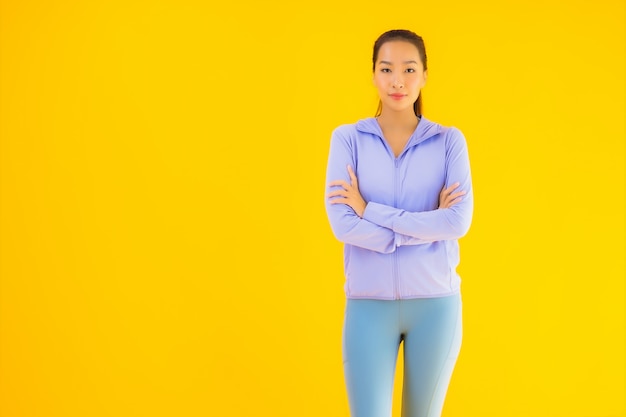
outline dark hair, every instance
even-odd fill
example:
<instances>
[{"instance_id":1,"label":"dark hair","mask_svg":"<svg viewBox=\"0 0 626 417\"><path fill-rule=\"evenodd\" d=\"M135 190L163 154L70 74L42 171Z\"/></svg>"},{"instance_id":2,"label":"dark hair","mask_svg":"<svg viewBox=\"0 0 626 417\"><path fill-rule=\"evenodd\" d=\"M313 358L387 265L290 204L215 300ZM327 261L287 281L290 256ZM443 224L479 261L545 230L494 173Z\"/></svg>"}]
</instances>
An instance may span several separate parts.
<instances>
[{"instance_id":1,"label":"dark hair","mask_svg":"<svg viewBox=\"0 0 626 417\"><path fill-rule=\"evenodd\" d=\"M381 34L374 44L373 55L372 62L373 60L373 71L374 71L380 47L385 43L391 41L405 41L414 45L417 49L424 68L422 69L427 70L427 59L424 41L420 36L409 30L391 30ZM422 95L420 91L418 98L414 104L414 112L419 118L422 114ZM379 101L378 109L375 116L380 116L382 109L382 102Z\"/></svg>"}]
</instances>

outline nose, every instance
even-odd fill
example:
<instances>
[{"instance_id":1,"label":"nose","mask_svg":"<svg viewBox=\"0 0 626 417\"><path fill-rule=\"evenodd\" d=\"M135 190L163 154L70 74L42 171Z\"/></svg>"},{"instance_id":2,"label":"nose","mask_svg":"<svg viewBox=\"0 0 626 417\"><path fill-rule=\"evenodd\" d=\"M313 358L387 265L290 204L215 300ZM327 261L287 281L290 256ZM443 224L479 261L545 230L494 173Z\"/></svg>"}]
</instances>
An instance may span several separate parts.
<instances>
[{"instance_id":1,"label":"nose","mask_svg":"<svg viewBox=\"0 0 626 417\"><path fill-rule=\"evenodd\" d=\"M393 87L396 88L403 88L403 84L402 80L396 77L393 81Z\"/></svg>"}]
</instances>

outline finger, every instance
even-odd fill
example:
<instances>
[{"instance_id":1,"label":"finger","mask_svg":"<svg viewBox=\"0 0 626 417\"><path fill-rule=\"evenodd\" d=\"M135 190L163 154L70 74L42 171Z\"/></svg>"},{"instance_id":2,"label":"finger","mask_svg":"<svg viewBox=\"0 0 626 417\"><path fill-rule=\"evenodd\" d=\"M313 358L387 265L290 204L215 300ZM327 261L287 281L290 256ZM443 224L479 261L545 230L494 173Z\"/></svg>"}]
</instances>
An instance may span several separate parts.
<instances>
[{"instance_id":1,"label":"finger","mask_svg":"<svg viewBox=\"0 0 626 417\"><path fill-rule=\"evenodd\" d=\"M464 191L458 191L458 192L447 195L444 197L440 198L440 202L441 202L440 206L444 208L448 208L453 205L456 204L462 200L462 197L467 193Z\"/></svg>"},{"instance_id":2,"label":"finger","mask_svg":"<svg viewBox=\"0 0 626 417\"><path fill-rule=\"evenodd\" d=\"M445 202L448 206L459 203L463 198L463 196L458 196L458 197L451 198L453 197L447 198Z\"/></svg>"},{"instance_id":3,"label":"finger","mask_svg":"<svg viewBox=\"0 0 626 417\"><path fill-rule=\"evenodd\" d=\"M448 199L449 198L453 198L451 199L457 198L466 194L466 191L460 191L449 195Z\"/></svg>"},{"instance_id":4,"label":"finger","mask_svg":"<svg viewBox=\"0 0 626 417\"><path fill-rule=\"evenodd\" d=\"M345 198L347 193L345 190L336 190L327 194L327 198L331 198L340 196Z\"/></svg>"},{"instance_id":5,"label":"finger","mask_svg":"<svg viewBox=\"0 0 626 417\"><path fill-rule=\"evenodd\" d=\"M357 183L357 178L354 172L352 167L349 164L347 167L352 184L352 186L356 187Z\"/></svg>"},{"instance_id":6,"label":"finger","mask_svg":"<svg viewBox=\"0 0 626 417\"><path fill-rule=\"evenodd\" d=\"M329 183L329 187L340 186L346 189L346 190L351 187L350 186L346 181L342 180L336 180Z\"/></svg>"},{"instance_id":7,"label":"finger","mask_svg":"<svg viewBox=\"0 0 626 417\"><path fill-rule=\"evenodd\" d=\"M449 194L453 192L454 190L460 186L460 184L459 182L455 182L447 188L446 187L445 192Z\"/></svg>"},{"instance_id":8,"label":"finger","mask_svg":"<svg viewBox=\"0 0 626 417\"><path fill-rule=\"evenodd\" d=\"M346 204L346 199L344 198L336 198L328 201L330 202L328 203L333 204Z\"/></svg>"}]
</instances>

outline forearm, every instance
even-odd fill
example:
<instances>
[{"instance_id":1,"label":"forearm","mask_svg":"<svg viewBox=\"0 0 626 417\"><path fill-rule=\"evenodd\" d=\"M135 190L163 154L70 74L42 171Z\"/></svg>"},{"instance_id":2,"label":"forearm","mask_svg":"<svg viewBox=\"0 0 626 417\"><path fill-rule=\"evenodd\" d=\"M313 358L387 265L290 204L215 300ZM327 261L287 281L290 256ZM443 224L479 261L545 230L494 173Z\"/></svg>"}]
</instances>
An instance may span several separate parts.
<instances>
[{"instance_id":1,"label":"forearm","mask_svg":"<svg viewBox=\"0 0 626 417\"><path fill-rule=\"evenodd\" d=\"M450 208L421 212L412 212L373 202L367 204L363 218L377 225L390 229L394 232L424 241L432 241L458 239L466 234L471 224L473 205L472 197L470 193L464 201Z\"/></svg>"},{"instance_id":2,"label":"forearm","mask_svg":"<svg viewBox=\"0 0 626 417\"><path fill-rule=\"evenodd\" d=\"M327 205L327 212L333 233L338 240L344 243L360 247L366 249L382 253L391 253L395 251L397 243L396 233L388 228L382 227L360 218L347 206L331 205Z\"/></svg>"},{"instance_id":3,"label":"forearm","mask_svg":"<svg viewBox=\"0 0 626 417\"><path fill-rule=\"evenodd\" d=\"M467 146L463 136L457 129L451 129L446 137L445 183L444 190L458 183L458 191L465 193L452 206L427 211L413 212L371 201L367 205L363 214L363 218L377 225L388 228L400 234L427 241L433 241L457 239L465 235L469 229L473 214L473 191Z\"/></svg>"}]
</instances>

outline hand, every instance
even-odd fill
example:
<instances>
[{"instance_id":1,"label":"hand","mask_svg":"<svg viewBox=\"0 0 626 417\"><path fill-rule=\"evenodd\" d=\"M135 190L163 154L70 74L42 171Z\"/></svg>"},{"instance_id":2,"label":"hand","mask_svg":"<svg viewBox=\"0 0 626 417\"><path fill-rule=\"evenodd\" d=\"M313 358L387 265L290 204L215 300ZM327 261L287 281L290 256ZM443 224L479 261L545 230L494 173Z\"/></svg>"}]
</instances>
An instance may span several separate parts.
<instances>
[{"instance_id":1,"label":"hand","mask_svg":"<svg viewBox=\"0 0 626 417\"><path fill-rule=\"evenodd\" d=\"M443 189L442 190L439 197L439 208L448 208L456 204L462 200L462 196L466 194L466 191L461 191L453 192L461 185L457 182L448 187Z\"/></svg>"},{"instance_id":2,"label":"hand","mask_svg":"<svg viewBox=\"0 0 626 417\"><path fill-rule=\"evenodd\" d=\"M362 218L366 205L367 204L362 197L359 191L357 178L351 166L347 166L348 171L351 183L349 184L343 180L338 180L332 181L329 185L329 187L340 187L342 188L331 192L326 196L330 199L330 204L345 204L351 207L358 216Z\"/></svg>"}]
</instances>

